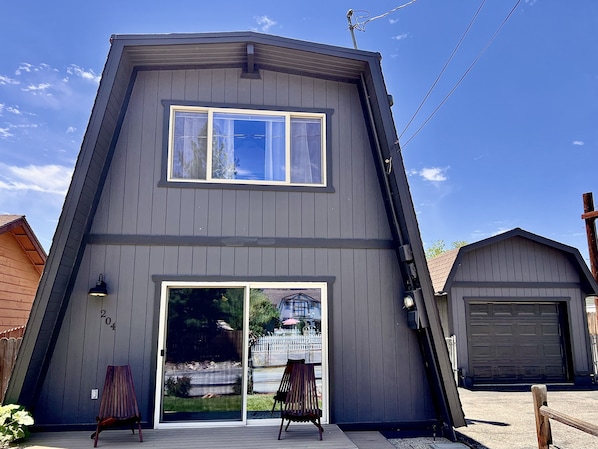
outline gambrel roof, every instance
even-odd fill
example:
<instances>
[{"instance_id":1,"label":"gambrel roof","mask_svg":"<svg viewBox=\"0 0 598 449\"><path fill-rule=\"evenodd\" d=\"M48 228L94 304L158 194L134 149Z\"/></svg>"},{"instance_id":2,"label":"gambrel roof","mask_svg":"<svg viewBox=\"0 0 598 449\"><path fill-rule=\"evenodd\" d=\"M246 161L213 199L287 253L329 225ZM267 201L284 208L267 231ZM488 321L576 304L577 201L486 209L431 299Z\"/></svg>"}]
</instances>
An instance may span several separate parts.
<instances>
[{"instance_id":1,"label":"gambrel roof","mask_svg":"<svg viewBox=\"0 0 598 449\"><path fill-rule=\"evenodd\" d=\"M449 290L454 279L456 271L467 253L474 251L478 249L504 241L512 238L519 237L553 248L564 253L571 264L576 269L579 274L583 290L589 293L598 293L598 285L592 276L578 249L532 233L519 228L516 228L511 230L471 244L455 249L446 252L427 261L435 293L440 294Z\"/></svg>"},{"instance_id":2,"label":"gambrel roof","mask_svg":"<svg viewBox=\"0 0 598 449\"><path fill-rule=\"evenodd\" d=\"M7 393L8 400L25 405L31 404L41 388L41 383L50 358L83 254L86 242L123 122L137 73L146 70L169 69L193 69L205 67L242 68L245 77L256 77L261 69L354 83L359 91L374 153L378 176L397 250L409 245L411 262L418 268L429 323L423 343L427 348L423 353L435 376L432 388L435 400L447 423L458 427L465 424L441 328L409 188L398 145L398 141L380 65L381 56L377 53L296 40L251 32L227 33L143 35L114 35L86 132L54 238L47 264L33 307L29 324Z\"/></svg>"}]
</instances>

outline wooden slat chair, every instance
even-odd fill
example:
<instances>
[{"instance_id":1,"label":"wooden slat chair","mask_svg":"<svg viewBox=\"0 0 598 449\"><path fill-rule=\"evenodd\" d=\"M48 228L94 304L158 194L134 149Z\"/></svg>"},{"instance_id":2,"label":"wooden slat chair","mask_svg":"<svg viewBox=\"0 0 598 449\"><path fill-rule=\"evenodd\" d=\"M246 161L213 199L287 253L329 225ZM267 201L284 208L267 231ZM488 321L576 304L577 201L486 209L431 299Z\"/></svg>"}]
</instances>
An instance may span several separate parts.
<instances>
[{"instance_id":1,"label":"wooden slat chair","mask_svg":"<svg viewBox=\"0 0 598 449\"><path fill-rule=\"evenodd\" d=\"M94 439L94 447L97 447L99 433L106 428L112 426L121 426L130 425L134 435L134 425L136 422L138 429L140 442L143 442L141 426L141 416L138 408L130 365L116 366L109 365L107 368L104 386L102 393L98 416L96 417L97 425L96 432L90 436Z\"/></svg>"},{"instance_id":2,"label":"wooden slat chair","mask_svg":"<svg viewBox=\"0 0 598 449\"><path fill-rule=\"evenodd\" d=\"M271 412L271 416L273 413L277 402L280 403L282 413L283 404L287 396L288 392L290 388L290 378L293 367L297 364L302 364L306 361L303 359L288 359L281 380L279 387L274 397L274 401L273 406Z\"/></svg>"},{"instance_id":3,"label":"wooden slat chair","mask_svg":"<svg viewBox=\"0 0 598 449\"><path fill-rule=\"evenodd\" d=\"M281 416L281 424L278 439L280 440L282 430L285 419L288 421L285 431L287 431L291 421L298 422L311 422L318 428L320 441L322 437L323 430L321 423L322 410L319 408L315 378L314 364L296 364L291 371L290 382L290 388L285 399Z\"/></svg>"}]
</instances>

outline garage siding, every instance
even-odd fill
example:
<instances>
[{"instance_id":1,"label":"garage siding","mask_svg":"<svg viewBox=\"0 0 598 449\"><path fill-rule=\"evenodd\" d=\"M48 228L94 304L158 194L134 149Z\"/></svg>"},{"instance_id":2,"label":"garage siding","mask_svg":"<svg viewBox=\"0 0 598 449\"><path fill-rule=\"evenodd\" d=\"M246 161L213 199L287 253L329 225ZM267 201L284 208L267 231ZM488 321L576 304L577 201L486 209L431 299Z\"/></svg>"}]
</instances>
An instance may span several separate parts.
<instances>
[{"instance_id":1,"label":"garage siding","mask_svg":"<svg viewBox=\"0 0 598 449\"><path fill-rule=\"evenodd\" d=\"M468 309L470 369L475 383L550 382L561 382L567 380L567 365L563 327L559 303L555 302L548 303L482 302L470 301Z\"/></svg>"}]
</instances>

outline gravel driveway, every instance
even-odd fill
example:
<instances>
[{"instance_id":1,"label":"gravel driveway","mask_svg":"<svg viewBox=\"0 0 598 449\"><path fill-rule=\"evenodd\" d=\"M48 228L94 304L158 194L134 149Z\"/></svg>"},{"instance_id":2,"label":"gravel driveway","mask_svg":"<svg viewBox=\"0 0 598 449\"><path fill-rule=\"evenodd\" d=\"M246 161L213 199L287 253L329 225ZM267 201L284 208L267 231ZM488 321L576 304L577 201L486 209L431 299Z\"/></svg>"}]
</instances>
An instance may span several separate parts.
<instances>
[{"instance_id":1,"label":"gravel driveway","mask_svg":"<svg viewBox=\"0 0 598 449\"><path fill-rule=\"evenodd\" d=\"M472 391L459 388L459 393L468 426L457 429L459 433L479 444L469 444L477 449L538 449L535 426L535 422L531 390L514 392L496 391ZM598 390L582 391L557 391L555 387L548 386L548 406L564 413L593 424L598 424ZM593 436L551 420L553 444L550 448L569 449L598 449L598 437Z\"/></svg>"}]
</instances>

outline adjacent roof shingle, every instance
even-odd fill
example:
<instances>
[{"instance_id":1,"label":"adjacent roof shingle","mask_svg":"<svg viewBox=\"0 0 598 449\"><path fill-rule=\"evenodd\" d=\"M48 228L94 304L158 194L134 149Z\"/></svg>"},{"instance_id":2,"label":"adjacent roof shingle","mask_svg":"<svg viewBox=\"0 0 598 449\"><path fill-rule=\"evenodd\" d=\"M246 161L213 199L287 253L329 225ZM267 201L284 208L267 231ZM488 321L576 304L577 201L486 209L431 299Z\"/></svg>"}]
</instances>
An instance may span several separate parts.
<instances>
[{"instance_id":1,"label":"adjacent roof shingle","mask_svg":"<svg viewBox=\"0 0 598 449\"><path fill-rule=\"evenodd\" d=\"M437 293L443 292L452 268L459 253L459 248L447 251L440 255L430 259L428 259L428 266L435 294Z\"/></svg>"}]
</instances>

